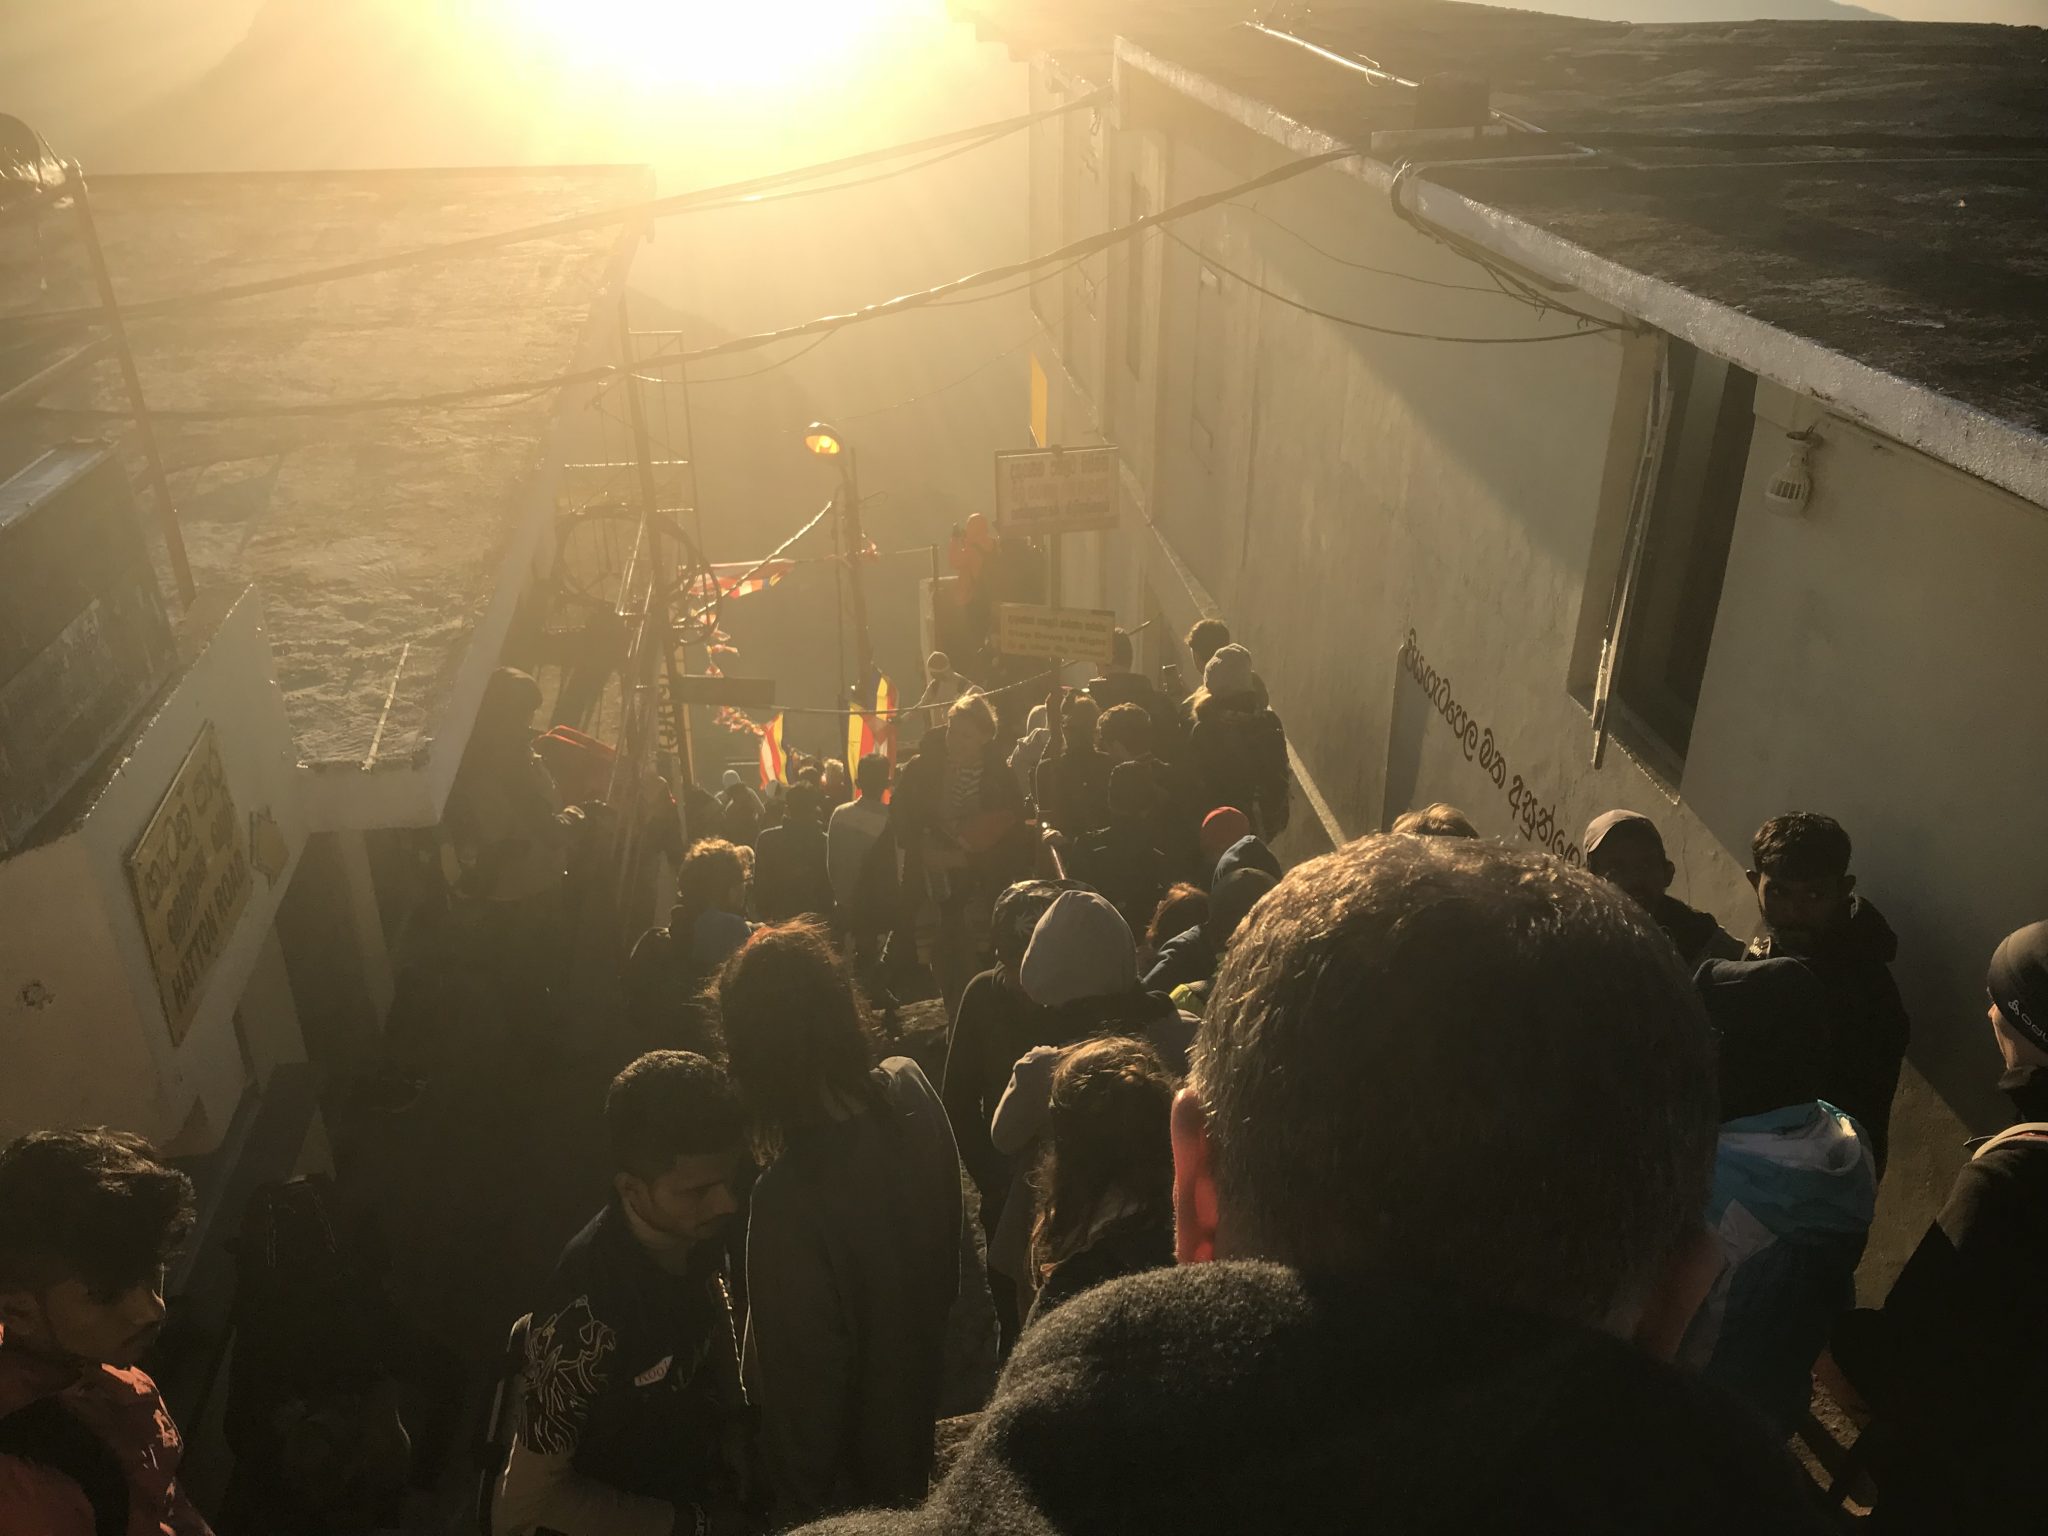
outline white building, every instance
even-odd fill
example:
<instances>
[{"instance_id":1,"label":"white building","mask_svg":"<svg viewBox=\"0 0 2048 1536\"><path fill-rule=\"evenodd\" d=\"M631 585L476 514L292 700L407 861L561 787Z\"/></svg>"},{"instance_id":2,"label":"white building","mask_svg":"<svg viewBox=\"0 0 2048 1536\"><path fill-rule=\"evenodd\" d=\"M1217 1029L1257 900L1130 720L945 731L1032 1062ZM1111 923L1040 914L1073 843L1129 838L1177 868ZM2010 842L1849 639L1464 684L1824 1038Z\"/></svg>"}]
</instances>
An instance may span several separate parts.
<instances>
[{"instance_id":1,"label":"white building","mask_svg":"<svg viewBox=\"0 0 2048 1536\"><path fill-rule=\"evenodd\" d=\"M219 1244L256 1183L327 1165L320 1093L372 1058L392 990L392 948L413 899L405 839L438 823L488 675L537 633L531 601L551 556L563 417L588 396L548 390L463 411L408 409L319 414L320 403L417 394L586 369L614 344L592 322L611 315L633 244L618 221L425 264L221 303L150 305L226 285L348 263L632 203L650 190L635 168L95 178L93 211L128 322L198 590L189 607L159 600L148 562L159 524L122 410L128 401L94 322L8 357L0 402L0 1041L0 1142L33 1128L98 1123L141 1132L195 1174L201 1223L175 1287L217 1306L226 1258ZM42 204L9 207L0 302L16 314L93 303L72 211L55 188Z\"/></svg>"},{"instance_id":2,"label":"white building","mask_svg":"<svg viewBox=\"0 0 2048 1536\"><path fill-rule=\"evenodd\" d=\"M1679 870L1675 892L1746 936L1757 922L1744 871L1756 825L1782 810L1823 809L1849 828L1861 883L1902 936L1896 973L1916 1022L1867 1282L1885 1285L1948 1187L1968 1131L2002 1123L1981 978L1997 939L2048 912L2048 689L2048 390L2039 261L2048 188L2048 97L2037 88L2038 31L1852 22L1628 27L1458 5L1319 6L1292 34L1204 19L1200 5L1125 12L989 2L966 9L1033 62L1033 107L1112 87L1103 107L1038 125L1028 194L1036 253L1277 173L1038 282L1053 442L1120 444L1127 501L1121 530L1069 540L1064 599L1146 619L1155 663L1198 614L1219 613L1252 648L1298 754L1300 851L1384 827L1408 807L1448 799L1490 833L1577 857L1580 831L1599 811L1626 805L1656 818Z\"/></svg>"}]
</instances>

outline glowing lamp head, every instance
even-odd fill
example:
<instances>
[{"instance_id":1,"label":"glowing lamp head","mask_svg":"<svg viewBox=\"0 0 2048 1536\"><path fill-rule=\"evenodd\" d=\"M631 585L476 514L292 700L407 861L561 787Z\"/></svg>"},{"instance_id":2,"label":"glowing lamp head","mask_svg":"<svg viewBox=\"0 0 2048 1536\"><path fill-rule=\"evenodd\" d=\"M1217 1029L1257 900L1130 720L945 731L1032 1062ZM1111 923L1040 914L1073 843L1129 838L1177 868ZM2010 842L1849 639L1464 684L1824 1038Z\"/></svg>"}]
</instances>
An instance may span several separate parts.
<instances>
[{"instance_id":1,"label":"glowing lamp head","mask_svg":"<svg viewBox=\"0 0 2048 1536\"><path fill-rule=\"evenodd\" d=\"M821 457L839 457L847 450L844 439L837 429L825 423L815 421L807 428L803 438L806 449L811 453Z\"/></svg>"}]
</instances>

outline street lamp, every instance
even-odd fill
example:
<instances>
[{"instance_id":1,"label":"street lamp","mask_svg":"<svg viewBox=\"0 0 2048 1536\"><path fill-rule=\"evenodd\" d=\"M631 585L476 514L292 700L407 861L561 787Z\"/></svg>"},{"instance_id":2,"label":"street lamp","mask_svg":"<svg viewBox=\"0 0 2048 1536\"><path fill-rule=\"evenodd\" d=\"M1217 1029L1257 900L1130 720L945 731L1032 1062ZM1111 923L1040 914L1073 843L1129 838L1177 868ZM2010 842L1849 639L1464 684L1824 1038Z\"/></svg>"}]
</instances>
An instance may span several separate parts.
<instances>
[{"instance_id":1,"label":"street lamp","mask_svg":"<svg viewBox=\"0 0 2048 1536\"><path fill-rule=\"evenodd\" d=\"M803 433L804 447L816 457L838 461L842 481L835 499L838 515L838 540L853 609L857 669L854 695L866 689L872 661L862 580L861 557L865 544L861 523L856 454L842 431L827 422L812 422Z\"/></svg>"}]
</instances>

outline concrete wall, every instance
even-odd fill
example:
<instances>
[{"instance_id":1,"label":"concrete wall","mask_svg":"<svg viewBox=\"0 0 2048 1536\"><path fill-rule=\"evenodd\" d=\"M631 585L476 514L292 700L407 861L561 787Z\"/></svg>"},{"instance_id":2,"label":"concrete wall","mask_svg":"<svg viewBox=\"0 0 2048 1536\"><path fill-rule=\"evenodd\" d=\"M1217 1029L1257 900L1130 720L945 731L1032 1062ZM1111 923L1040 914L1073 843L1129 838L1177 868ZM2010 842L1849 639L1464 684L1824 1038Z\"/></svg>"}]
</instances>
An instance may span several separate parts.
<instances>
[{"instance_id":1,"label":"concrete wall","mask_svg":"<svg viewBox=\"0 0 2048 1536\"><path fill-rule=\"evenodd\" d=\"M1674 890L1746 937L1756 916L1743 871L1754 826L1773 812L1810 807L1840 816L1857 843L1857 872L1902 935L1897 973L1917 1023L1895 1120L1893 1158L1864 1284L1880 1291L1919 1235L1960 1162L1963 1131L1998 1124L1994 1063L1982 1022L1982 965L1999 935L2048 911L2048 878L2032 851L2048 844L2048 809L2038 792L2048 721L2026 685L2048 645L2048 513L1765 383L1691 747L1677 774L1650 772L1616 739L1596 770L1586 696L1617 573L1658 339L1615 334L1530 345L1464 345L1390 337L1301 313L1242 282L1387 329L1508 338L1571 331L1571 322L1501 297L1482 270L1392 216L1385 196L1339 170L1324 168L1178 223L1112 261L1156 262L1157 280L1144 285L1146 353L1134 375L1122 358L1124 284L1113 284L1099 420L1125 451L1132 516L1101 565L1142 568L1144 591L1114 597L1124 618L1216 608L1253 649L1298 753L1343 833L1375 830L1410 806L1448 798L1488 833L1577 858L1581 829L1600 810L1628 805L1658 820L1679 873ZM1141 81L1129 81L1105 164L1115 222L1133 168L1155 188L1153 208L1234 184L1283 162L1277 146ZM1788 448L1782 433L1820 421L1814 496L1803 516L1784 517L1762 499Z\"/></svg>"},{"instance_id":2,"label":"concrete wall","mask_svg":"<svg viewBox=\"0 0 2048 1536\"><path fill-rule=\"evenodd\" d=\"M79 823L63 837L0 864L0 1127L0 1140L36 1127L98 1121L140 1131L179 1155L207 1151L225 1131L249 1076L233 1016L255 972L276 972L272 919L306 837L294 790L295 755L255 596L245 593L171 685L127 746L125 758ZM212 968L185 1039L173 1047L124 863L207 720L216 730L235 806L245 828L252 812L270 811L283 837L287 863L272 880L257 872L243 914ZM267 1017L253 1026L253 1050L259 1062L287 1058L296 1021Z\"/></svg>"}]
</instances>

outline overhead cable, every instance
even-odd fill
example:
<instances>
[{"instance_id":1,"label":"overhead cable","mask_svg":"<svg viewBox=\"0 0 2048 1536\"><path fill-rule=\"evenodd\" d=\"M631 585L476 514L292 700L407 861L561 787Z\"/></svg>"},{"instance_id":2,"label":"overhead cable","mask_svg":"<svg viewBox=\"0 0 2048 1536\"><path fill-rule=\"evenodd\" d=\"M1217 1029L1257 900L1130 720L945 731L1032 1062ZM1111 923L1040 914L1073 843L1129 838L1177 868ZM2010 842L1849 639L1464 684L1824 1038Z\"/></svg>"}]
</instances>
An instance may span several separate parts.
<instances>
[{"instance_id":1,"label":"overhead cable","mask_svg":"<svg viewBox=\"0 0 2048 1536\"><path fill-rule=\"evenodd\" d=\"M401 251L334 266L226 285L122 305L124 316L132 320L436 262L485 254L506 246L611 226L631 221L775 200L762 195L774 189L957 144L961 154L1053 117L1100 104L1109 94L1106 89L1053 107L829 161L703 189L603 208L589 213ZM11 324L89 324L103 315L97 305L42 312L18 312L3 317ZM782 196L805 195L865 184L878 177L830 184ZM942 155L900 171L913 171L951 155Z\"/></svg>"}]
</instances>

